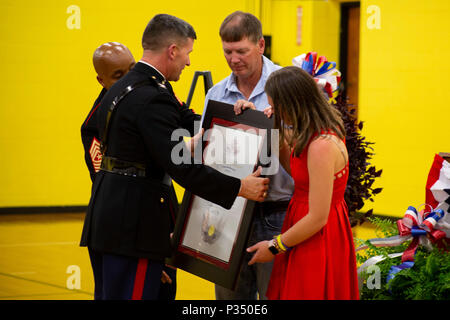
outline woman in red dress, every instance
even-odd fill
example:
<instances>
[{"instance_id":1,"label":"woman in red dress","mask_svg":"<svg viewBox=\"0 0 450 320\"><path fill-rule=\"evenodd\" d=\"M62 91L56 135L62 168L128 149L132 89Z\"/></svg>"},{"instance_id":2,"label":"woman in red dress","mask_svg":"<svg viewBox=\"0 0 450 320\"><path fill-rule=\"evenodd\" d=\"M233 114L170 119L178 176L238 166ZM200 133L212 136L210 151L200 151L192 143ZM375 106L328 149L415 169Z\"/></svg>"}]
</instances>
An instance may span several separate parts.
<instances>
[{"instance_id":1,"label":"woman in red dress","mask_svg":"<svg viewBox=\"0 0 450 320\"><path fill-rule=\"evenodd\" d=\"M260 262L268 262L275 258L267 295L268 299L359 299L355 252L352 232L348 217L348 210L344 198L344 194L348 178L348 156L345 144L345 130L339 112L329 104L311 76L303 70L292 66L273 72L267 81L265 88L271 107L265 110L267 116L275 115L276 128L280 129L280 162L291 175L295 183L295 190L287 211L281 234L272 240L262 241L246 250L255 253L249 264Z\"/></svg>"}]
</instances>

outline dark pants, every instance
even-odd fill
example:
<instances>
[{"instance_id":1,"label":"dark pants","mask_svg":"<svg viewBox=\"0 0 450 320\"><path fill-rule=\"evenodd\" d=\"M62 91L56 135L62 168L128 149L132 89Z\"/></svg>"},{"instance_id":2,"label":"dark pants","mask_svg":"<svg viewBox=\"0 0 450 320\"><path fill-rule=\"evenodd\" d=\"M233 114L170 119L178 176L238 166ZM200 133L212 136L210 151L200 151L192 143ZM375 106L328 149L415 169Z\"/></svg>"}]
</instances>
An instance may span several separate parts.
<instances>
[{"instance_id":1,"label":"dark pants","mask_svg":"<svg viewBox=\"0 0 450 320\"><path fill-rule=\"evenodd\" d=\"M164 266L163 262L141 258L137 258L108 254L99 252L89 249L89 253L94 276L95 286L94 300L156 300L160 299L167 300L171 300L175 299L176 287L176 270ZM161 275L163 269L172 278L173 284L161 284Z\"/></svg>"}]
</instances>

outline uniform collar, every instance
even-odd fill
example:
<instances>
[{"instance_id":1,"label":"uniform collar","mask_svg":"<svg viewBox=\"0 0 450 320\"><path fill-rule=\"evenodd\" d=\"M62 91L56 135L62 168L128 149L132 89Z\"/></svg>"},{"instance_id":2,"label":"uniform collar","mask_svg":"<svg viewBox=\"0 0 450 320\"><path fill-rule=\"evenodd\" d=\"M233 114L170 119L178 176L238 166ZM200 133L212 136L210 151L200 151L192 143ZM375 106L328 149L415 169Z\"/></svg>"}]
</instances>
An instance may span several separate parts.
<instances>
[{"instance_id":1,"label":"uniform collar","mask_svg":"<svg viewBox=\"0 0 450 320\"><path fill-rule=\"evenodd\" d=\"M135 69L142 72L147 73L151 73L151 77L158 81L159 83L163 83L163 85L166 81L166 80L163 74L155 67L147 62L141 60L135 65Z\"/></svg>"}]
</instances>

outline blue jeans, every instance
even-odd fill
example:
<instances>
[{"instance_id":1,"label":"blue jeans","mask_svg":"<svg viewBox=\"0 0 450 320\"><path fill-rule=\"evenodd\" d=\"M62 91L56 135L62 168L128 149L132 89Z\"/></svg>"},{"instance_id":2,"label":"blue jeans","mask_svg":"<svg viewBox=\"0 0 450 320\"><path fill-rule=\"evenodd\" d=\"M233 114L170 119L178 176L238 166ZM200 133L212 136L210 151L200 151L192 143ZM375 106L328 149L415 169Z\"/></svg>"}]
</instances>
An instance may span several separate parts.
<instances>
[{"instance_id":1,"label":"blue jeans","mask_svg":"<svg viewBox=\"0 0 450 320\"><path fill-rule=\"evenodd\" d=\"M248 264L254 253L248 253L246 252L241 266L240 275L236 287L234 291L220 286L216 284L215 287L216 300L255 300L259 297L260 300L267 300L266 293L273 265L273 261L268 263L257 263L250 266ZM270 240L275 235L280 234L286 210L270 212L261 205L257 204L255 209L252 226L252 230L247 245L249 247L263 240Z\"/></svg>"}]
</instances>

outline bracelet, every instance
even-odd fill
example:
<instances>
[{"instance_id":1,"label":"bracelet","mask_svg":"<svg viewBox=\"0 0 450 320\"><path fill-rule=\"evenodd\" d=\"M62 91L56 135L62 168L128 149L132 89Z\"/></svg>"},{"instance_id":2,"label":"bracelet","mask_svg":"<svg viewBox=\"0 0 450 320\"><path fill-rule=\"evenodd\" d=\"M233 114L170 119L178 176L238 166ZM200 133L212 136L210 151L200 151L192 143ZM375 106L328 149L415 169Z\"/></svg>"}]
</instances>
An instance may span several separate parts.
<instances>
[{"instance_id":1,"label":"bracelet","mask_svg":"<svg viewBox=\"0 0 450 320\"><path fill-rule=\"evenodd\" d=\"M280 247L282 252L287 252L287 248L284 245L281 240L281 234L277 236L276 239L277 242L279 247Z\"/></svg>"},{"instance_id":2,"label":"bracelet","mask_svg":"<svg viewBox=\"0 0 450 320\"><path fill-rule=\"evenodd\" d=\"M281 237L281 233L278 237L279 243L280 241L281 246L285 248L286 252L290 251L292 248L293 247L288 247L287 245L282 242Z\"/></svg>"},{"instance_id":3,"label":"bracelet","mask_svg":"<svg viewBox=\"0 0 450 320\"><path fill-rule=\"evenodd\" d=\"M282 242L281 238L281 234L274 236L274 244L275 246L279 251L284 253L289 251L293 248L287 246Z\"/></svg>"}]
</instances>

